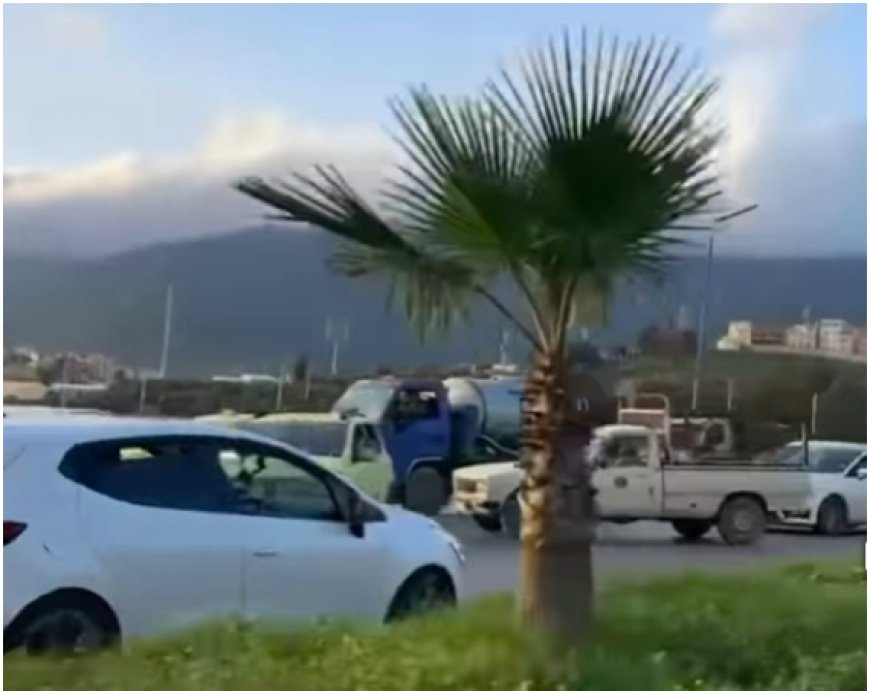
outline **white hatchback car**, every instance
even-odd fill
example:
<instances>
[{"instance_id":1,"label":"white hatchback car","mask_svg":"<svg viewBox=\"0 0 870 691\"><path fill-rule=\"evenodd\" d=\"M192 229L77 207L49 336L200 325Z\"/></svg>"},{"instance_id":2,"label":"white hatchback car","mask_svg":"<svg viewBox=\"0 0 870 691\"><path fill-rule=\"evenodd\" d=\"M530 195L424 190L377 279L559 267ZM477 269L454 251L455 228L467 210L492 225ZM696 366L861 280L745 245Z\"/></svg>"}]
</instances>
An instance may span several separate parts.
<instances>
[{"instance_id":1,"label":"white hatchback car","mask_svg":"<svg viewBox=\"0 0 870 691\"><path fill-rule=\"evenodd\" d=\"M807 442L806 449L801 441L793 442L781 448L770 458L771 462L787 465L806 465L810 480L810 492L805 510L778 517L779 521L786 524L811 527L821 534L834 535L841 534L851 529L866 525L867 520L866 445L849 442L813 440Z\"/></svg>"},{"instance_id":2,"label":"white hatchback car","mask_svg":"<svg viewBox=\"0 0 870 691\"><path fill-rule=\"evenodd\" d=\"M123 638L178 630L210 620L305 620L322 617L392 619L456 602L460 595L463 552L457 540L433 520L373 501L296 449L248 433L192 423L115 418L49 417L4 420L4 650L23 647L30 651L89 649Z\"/></svg>"}]
</instances>

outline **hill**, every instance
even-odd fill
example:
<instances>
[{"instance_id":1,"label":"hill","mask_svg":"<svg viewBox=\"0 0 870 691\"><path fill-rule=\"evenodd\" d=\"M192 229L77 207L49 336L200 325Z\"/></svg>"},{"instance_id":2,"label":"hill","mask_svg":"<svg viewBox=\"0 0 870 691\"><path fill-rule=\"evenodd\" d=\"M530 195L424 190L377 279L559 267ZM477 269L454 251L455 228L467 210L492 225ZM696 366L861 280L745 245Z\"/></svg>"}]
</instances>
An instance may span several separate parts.
<instances>
[{"instance_id":1,"label":"hill","mask_svg":"<svg viewBox=\"0 0 870 691\"><path fill-rule=\"evenodd\" d=\"M348 369L373 368L379 365L444 364L497 357L501 321L485 304L473 311L468 327L426 347L418 343L400 314L386 310L386 283L381 280L353 281L332 275L325 264L332 242L321 234L305 230L250 229L208 239L157 245L100 259L76 260L5 256L5 343L29 344L45 350L68 349L105 351L134 366L155 367L159 358L166 285L174 286L175 314L170 368L174 374L194 375L222 370L275 371L281 362L307 353L320 368L329 359L324 327L327 317L349 321L350 335L341 363ZM863 324L866 318L866 262L863 257L763 259L716 258L708 323L712 334L720 333L729 319L745 318L784 323L799 321L802 310L809 305L815 316L839 317ZM683 306L693 322L705 287L705 260L689 257L674 265L664 285L623 290L615 299L608 328L595 336L605 342L632 343L641 329Z\"/></svg>"}]
</instances>

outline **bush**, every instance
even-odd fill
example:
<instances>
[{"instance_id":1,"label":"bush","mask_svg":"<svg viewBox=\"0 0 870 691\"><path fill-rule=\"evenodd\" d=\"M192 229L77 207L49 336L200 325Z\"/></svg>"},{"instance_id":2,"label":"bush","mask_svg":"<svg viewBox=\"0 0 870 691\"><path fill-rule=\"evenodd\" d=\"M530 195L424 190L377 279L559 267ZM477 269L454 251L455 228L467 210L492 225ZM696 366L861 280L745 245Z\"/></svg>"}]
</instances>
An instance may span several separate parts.
<instances>
[{"instance_id":1,"label":"bush","mask_svg":"<svg viewBox=\"0 0 870 691\"><path fill-rule=\"evenodd\" d=\"M506 598L490 598L449 613L386 628L373 629L349 625L323 626L294 631L242 630L237 627L210 627L175 638L133 645L123 652L65 661L7 657L4 676L7 689L93 691L160 689L164 691L423 691L509 690L514 691L855 691L866 688L866 596L863 569L804 566L728 577L689 576L615 588L602 595L598 630L586 650L571 659L556 659L516 625L511 604Z\"/></svg>"}]
</instances>

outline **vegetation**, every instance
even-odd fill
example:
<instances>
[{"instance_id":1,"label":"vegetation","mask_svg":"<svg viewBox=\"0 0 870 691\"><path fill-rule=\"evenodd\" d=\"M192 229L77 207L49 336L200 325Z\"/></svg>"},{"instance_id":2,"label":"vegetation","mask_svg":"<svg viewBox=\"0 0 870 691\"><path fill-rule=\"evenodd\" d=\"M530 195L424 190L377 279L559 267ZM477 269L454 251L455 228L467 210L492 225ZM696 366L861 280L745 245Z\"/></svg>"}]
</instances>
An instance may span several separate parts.
<instances>
[{"instance_id":1,"label":"vegetation","mask_svg":"<svg viewBox=\"0 0 870 691\"><path fill-rule=\"evenodd\" d=\"M866 684L866 584L862 567L806 565L727 576L687 576L616 587L603 594L599 625L587 648L579 656L564 660L542 650L535 636L517 625L507 598L488 599L454 612L378 630L347 626L320 627L290 633L211 628L163 641L138 644L123 652L65 661L7 657L3 676L9 691L133 691L157 689L164 691L481 691L486 690L559 691L860 691Z\"/></svg>"},{"instance_id":2,"label":"vegetation","mask_svg":"<svg viewBox=\"0 0 870 691\"><path fill-rule=\"evenodd\" d=\"M522 488L522 612L532 625L565 641L578 642L588 631L592 609L591 527L593 512L590 487L581 454L568 452L569 444L584 443L593 419L573 414L566 341L577 313L624 279L658 272L678 241L675 232L708 227L711 201L720 194L712 156L720 136L705 118L705 108L717 85L703 74L681 66L680 50L654 40L621 46L617 40L588 46L585 31L579 48L567 36L526 57L515 76L505 70L479 94L458 100L436 95L423 86L392 104L405 161L384 190L381 207L372 206L332 167L319 166L313 175L296 174L291 180L246 179L236 185L240 191L268 205L283 221L308 223L347 241L334 258L334 266L348 276L386 275L410 322L425 336L461 324L474 300L486 301L526 339L535 354L526 385L523 435L525 476ZM498 281L508 280L519 297L520 307L499 298Z\"/></svg>"}]
</instances>

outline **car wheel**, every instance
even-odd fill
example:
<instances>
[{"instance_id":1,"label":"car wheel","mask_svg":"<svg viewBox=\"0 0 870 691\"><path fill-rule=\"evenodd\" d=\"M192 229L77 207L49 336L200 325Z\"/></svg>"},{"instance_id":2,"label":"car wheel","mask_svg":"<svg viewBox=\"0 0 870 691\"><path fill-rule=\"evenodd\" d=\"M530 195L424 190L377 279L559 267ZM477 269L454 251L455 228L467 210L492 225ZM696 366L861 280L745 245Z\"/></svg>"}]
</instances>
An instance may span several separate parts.
<instances>
[{"instance_id":1,"label":"car wheel","mask_svg":"<svg viewBox=\"0 0 870 691\"><path fill-rule=\"evenodd\" d=\"M473 515L472 517L475 522L484 532L495 533L501 532L502 528L502 524L501 520L498 516L480 515Z\"/></svg>"},{"instance_id":2,"label":"car wheel","mask_svg":"<svg viewBox=\"0 0 870 691\"><path fill-rule=\"evenodd\" d=\"M413 471L406 483L405 492L405 508L427 516L436 516L446 502L447 498L444 480L438 471L429 467L424 467Z\"/></svg>"},{"instance_id":3,"label":"car wheel","mask_svg":"<svg viewBox=\"0 0 870 691\"><path fill-rule=\"evenodd\" d=\"M502 525L505 532L508 536L516 540L520 540L522 518L518 492L514 492L505 500L500 510L501 520Z\"/></svg>"},{"instance_id":4,"label":"car wheel","mask_svg":"<svg viewBox=\"0 0 870 691\"><path fill-rule=\"evenodd\" d=\"M737 496L727 500L720 512L717 529L725 543L731 545L749 545L758 541L765 531L767 520L764 508L760 501L752 497L746 496Z\"/></svg>"},{"instance_id":5,"label":"car wheel","mask_svg":"<svg viewBox=\"0 0 870 691\"><path fill-rule=\"evenodd\" d=\"M683 538L688 541L696 541L703 537L711 528L712 524L708 521L693 519L678 519L671 522L672 526L677 533Z\"/></svg>"},{"instance_id":6,"label":"car wheel","mask_svg":"<svg viewBox=\"0 0 870 691\"><path fill-rule=\"evenodd\" d=\"M28 655L56 654L65 655L93 652L110 646L118 640L117 625L108 614L85 598L72 596L46 601L43 605L37 604L32 612L28 612L23 620L13 623L6 635L8 639L4 641L4 649L23 649Z\"/></svg>"},{"instance_id":7,"label":"car wheel","mask_svg":"<svg viewBox=\"0 0 870 691\"><path fill-rule=\"evenodd\" d=\"M393 622L452 607L456 605L456 595L451 579L445 572L437 568L426 568L411 576L398 590L388 610L386 621Z\"/></svg>"},{"instance_id":8,"label":"car wheel","mask_svg":"<svg viewBox=\"0 0 870 691\"><path fill-rule=\"evenodd\" d=\"M816 525L816 529L820 534L833 536L843 534L848 529L848 518L846 505L840 497L834 496L830 496L823 501L818 512Z\"/></svg>"}]
</instances>

